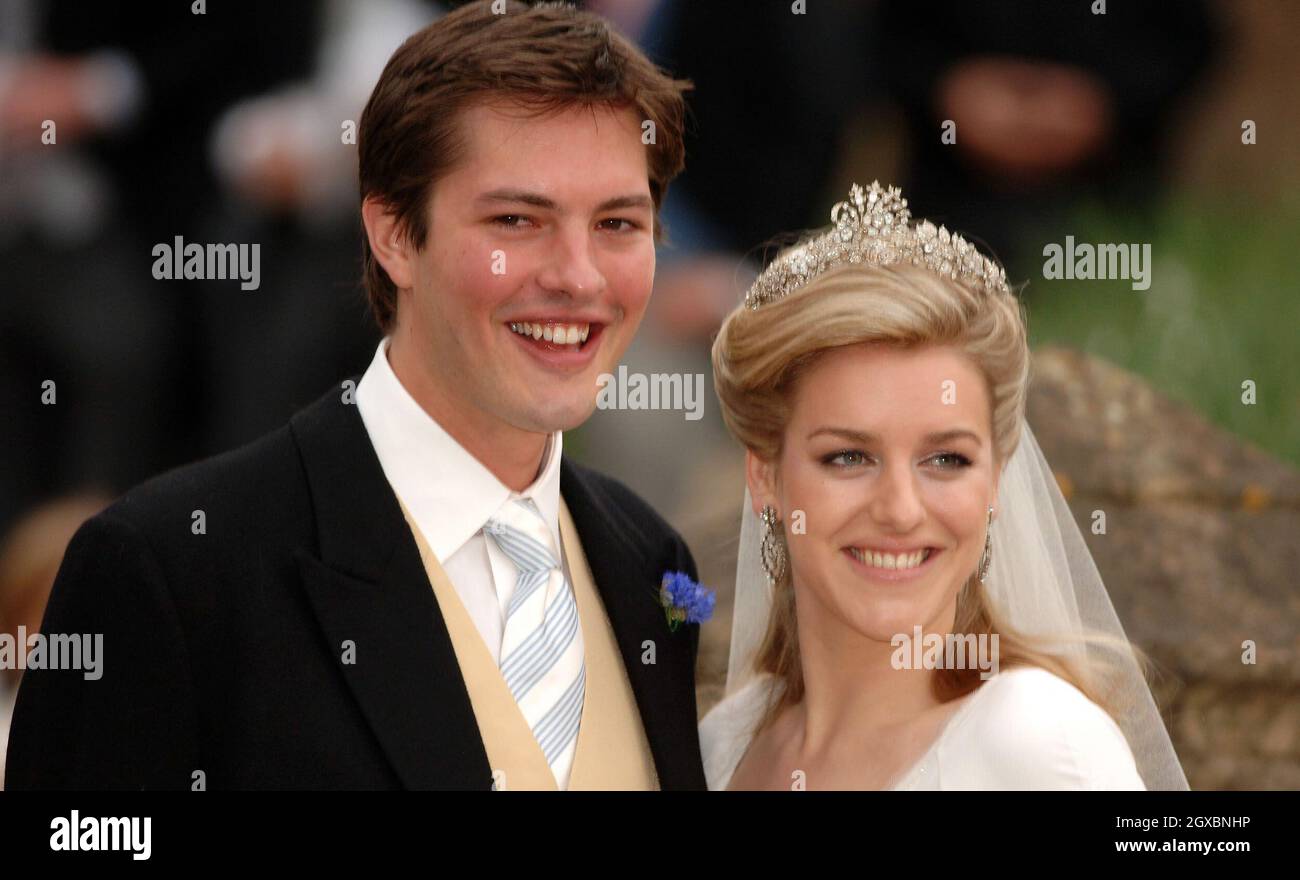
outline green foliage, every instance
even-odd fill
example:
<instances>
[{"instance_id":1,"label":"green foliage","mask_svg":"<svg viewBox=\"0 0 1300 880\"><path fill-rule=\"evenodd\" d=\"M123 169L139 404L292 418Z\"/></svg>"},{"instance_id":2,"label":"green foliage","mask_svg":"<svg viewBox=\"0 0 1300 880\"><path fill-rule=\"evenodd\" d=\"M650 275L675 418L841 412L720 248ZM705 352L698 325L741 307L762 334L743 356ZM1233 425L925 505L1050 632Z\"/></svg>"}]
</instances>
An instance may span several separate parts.
<instances>
[{"instance_id":1,"label":"green foliage","mask_svg":"<svg viewBox=\"0 0 1300 880\"><path fill-rule=\"evenodd\" d=\"M1191 199L1170 205L1151 220L1121 219L1084 209L1068 227L1076 242L1150 242L1152 261L1149 290L1134 290L1128 280L1044 280L1042 256L1032 254L1008 273L1011 280L1030 279L1025 291L1031 346L1049 343L1072 347L1106 359L1146 378L1157 390L1194 407L1216 423L1280 457L1300 465L1300 204L1262 216L1250 205L1200 204ZM1242 404L1242 383L1249 378L1256 383L1256 404Z\"/></svg>"}]
</instances>

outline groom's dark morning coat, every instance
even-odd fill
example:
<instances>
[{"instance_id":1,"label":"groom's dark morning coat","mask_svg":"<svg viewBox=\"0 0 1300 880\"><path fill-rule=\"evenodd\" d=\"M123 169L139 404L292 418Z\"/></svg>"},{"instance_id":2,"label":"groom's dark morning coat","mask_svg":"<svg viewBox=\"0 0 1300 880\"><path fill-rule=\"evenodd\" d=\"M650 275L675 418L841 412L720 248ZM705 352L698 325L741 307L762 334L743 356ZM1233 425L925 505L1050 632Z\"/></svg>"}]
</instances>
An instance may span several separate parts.
<instances>
[{"instance_id":1,"label":"groom's dark morning coat","mask_svg":"<svg viewBox=\"0 0 1300 880\"><path fill-rule=\"evenodd\" d=\"M162 475L139 486L81 527L68 548L42 624L45 633L103 633L102 679L86 681L83 670L25 671L8 746L7 789L175 789L192 787L199 771L208 789L491 789L492 773L454 650L413 538L356 409L336 389L293 417L289 424L240 449ZM699 625L670 632L654 594L667 569L697 575L689 551L675 531L625 486L564 459L560 491L571 513L626 667L662 789L704 789L693 685ZM655 643L655 663L642 663L646 640ZM196 510L206 518L206 534L193 534ZM345 643L355 645L355 663L344 663Z\"/></svg>"}]
</instances>

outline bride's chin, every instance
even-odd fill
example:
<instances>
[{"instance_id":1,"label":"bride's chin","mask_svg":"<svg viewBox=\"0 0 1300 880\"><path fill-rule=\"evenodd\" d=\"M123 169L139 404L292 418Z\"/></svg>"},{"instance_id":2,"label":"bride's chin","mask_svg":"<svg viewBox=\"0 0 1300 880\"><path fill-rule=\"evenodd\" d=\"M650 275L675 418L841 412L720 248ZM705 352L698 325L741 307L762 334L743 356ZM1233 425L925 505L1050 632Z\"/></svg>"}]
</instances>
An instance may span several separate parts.
<instances>
[{"instance_id":1,"label":"bride's chin","mask_svg":"<svg viewBox=\"0 0 1300 880\"><path fill-rule=\"evenodd\" d=\"M912 617L881 617L876 614L865 617L859 616L854 620L846 621L847 625L859 636L866 641L877 644L885 648L890 648L898 635L906 635L910 637L914 625Z\"/></svg>"},{"instance_id":2,"label":"bride's chin","mask_svg":"<svg viewBox=\"0 0 1300 880\"><path fill-rule=\"evenodd\" d=\"M883 608L876 602L871 603L871 607L860 607L854 610L845 622L856 632L865 639L888 646L899 636L912 638L916 626L920 625L923 631L928 632L935 628L935 621L942 617L941 609L934 609L931 602L907 602L905 607Z\"/></svg>"}]
</instances>

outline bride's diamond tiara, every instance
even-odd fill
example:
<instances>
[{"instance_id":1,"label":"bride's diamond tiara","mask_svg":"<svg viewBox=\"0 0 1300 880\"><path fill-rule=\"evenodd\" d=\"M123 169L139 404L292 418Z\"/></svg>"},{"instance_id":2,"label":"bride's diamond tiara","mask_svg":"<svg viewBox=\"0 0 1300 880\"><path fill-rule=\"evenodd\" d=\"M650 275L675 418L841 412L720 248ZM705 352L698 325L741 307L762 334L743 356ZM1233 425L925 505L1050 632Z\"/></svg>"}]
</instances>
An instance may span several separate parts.
<instances>
[{"instance_id":1,"label":"bride's diamond tiara","mask_svg":"<svg viewBox=\"0 0 1300 880\"><path fill-rule=\"evenodd\" d=\"M832 228L774 261L759 276L746 295L745 305L752 310L797 290L818 275L835 266L863 262L886 265L908 262L923 266L940 275L966 283L979 291L1009 293L1005 271L996 261L979 253L975 246L942 226L936 227L927 220L909 226L911 215L898 187L881 188L875 180L867 191L854 182L848 200L837 203L831 210Z\"/></svg>"}]
</instances>

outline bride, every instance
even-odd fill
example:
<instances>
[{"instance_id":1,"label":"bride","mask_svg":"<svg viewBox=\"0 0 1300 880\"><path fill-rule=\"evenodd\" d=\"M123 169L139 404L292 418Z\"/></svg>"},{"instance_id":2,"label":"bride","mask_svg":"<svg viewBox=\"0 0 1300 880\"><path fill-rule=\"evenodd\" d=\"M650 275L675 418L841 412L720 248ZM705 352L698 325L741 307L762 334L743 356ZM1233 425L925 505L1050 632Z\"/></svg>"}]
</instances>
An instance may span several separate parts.
<instances>
[{"instance_id":1,"label":"bride","mask_svg":"<svg viewBox=\"0 0 1300 880\"><path fill-rule=\"evenodd\" d=\"M1006 283L1004 270L963 239L927 222L913 223L899 190L873 184L834 206L831 229L779 254L724 323L713 347L715 383L727 425L747 450L747 480L726 697L700 722L703 756L710 789L1187 789L1187 783L1150 694L1138 656L1126 640L1090 555L1023 416L1029 358L1022 307Z\"/></svg>"}]
</instances>

